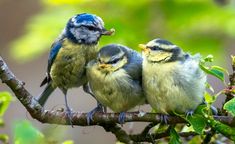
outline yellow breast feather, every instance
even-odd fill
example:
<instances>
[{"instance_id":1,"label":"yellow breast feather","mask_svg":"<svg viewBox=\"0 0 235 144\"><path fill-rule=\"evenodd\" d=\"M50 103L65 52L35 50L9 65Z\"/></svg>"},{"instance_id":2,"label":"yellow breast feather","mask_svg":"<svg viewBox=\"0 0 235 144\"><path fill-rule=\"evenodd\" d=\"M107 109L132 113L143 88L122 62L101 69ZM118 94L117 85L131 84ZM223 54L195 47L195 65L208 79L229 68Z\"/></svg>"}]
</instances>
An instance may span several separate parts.
<instances>
[{"instance_id":1,"label":"yellow breast feather","mask_svg":"<svg viewBox=\"0 0 235 144\"><path fill-rule=\"evenodd\" d=\"M90 60L87 55L94 55L93 53L96 53L96 46L91 46L79 45L72 42L66 39L65 39L63 43L62 47L58 53L54 62L52 65L50 73L53 83L53 85L57 86L61 88L66 88L76 87L82 85L86 82L85 69L86 63ZM92 49L87 52L86 49ZM89 52L93 52L91 53L87 53Z\"/></svg>"}]
</instances>

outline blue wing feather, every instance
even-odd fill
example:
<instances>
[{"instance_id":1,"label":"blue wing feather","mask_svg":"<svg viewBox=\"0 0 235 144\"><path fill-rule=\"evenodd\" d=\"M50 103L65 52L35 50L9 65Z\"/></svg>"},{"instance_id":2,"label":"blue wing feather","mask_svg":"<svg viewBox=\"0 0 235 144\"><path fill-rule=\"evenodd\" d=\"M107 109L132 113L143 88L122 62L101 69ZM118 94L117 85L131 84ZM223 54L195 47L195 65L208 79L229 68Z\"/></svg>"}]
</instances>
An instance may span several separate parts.
<instances>
[{"instance_id":1,"label":"blue wing feather","mask_svg":"<svg viewBox=\"0 0 235 144\"><path fill-rule=\"evenodd\" d=\"M124 47L120 47L123 51L127 53L128 60L128 64L123 67L128 74L133 78L133 80L139 81L141 84L142 80L142 59L141 55L137 52L131 49L126 48Z\"/></svg>"},{"instance_id":2,"label":"blue wing feather","mask_svg":"<svg viewBox=\"0 0 235 144\"><path fill-rule=\"evenodd\" d=\"M56 57L60 49L61 47L62 49L62 41L61 40L56 42L52 45L52 47L49 55L48 62L47 72L49 75L51 67L54 61L54 60Z\"/></svg>"},{"instance_id":3,"label":"blue wing feather","mask_svg":"<svg viewBox=\"0 0 235 144\"><path fill-rule=\"evenodd\" d=\"M51 67L60 49L61 47L62 49L62 40L59 40L54 43L52 45L48 60L47 73L47 75L42 82L40 86L46 85L45 84L50 82L51 81L50 72Z\"/></svg>"}]
</instances>

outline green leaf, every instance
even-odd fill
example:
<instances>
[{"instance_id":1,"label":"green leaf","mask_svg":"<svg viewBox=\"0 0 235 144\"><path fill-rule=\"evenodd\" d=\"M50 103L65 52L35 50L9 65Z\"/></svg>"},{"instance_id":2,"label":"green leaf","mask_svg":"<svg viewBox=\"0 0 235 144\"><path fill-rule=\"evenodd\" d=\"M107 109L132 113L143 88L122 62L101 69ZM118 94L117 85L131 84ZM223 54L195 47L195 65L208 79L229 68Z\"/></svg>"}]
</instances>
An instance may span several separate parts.
<instances>
[{"instance_id":1,"label":"green leaf","mask_svg":"<svg viewBox=\"0 0 235 144\"><path fill-rule=\"evenodd\" d=\"M178 134L173 127L172 129L171 127L170 132L170 137L169 144L181 144L179 135Z\"/></svg>"},{"instance_id":2,"label":"green leaf","mask_svg":"<svg viewBox=\"0 0 235 144\"><path fill-rule=\"evenodd\" d=\"M219 66L211 66L212 69L215 69L222 72L227 74L228 76L229 74L229 73L226 69Z\"/></svg>"},{"instance_id":3,"label":"green leaf","mask_svg":"<svg viewBox=\"0 0 235 144\"><path fill-rule=\"evenodd\" d=\"M213 54L212 56L211 54L209 55L205 58L204 59L205 62L213 62L214 60Z\"/></svg>"},{"instance_id":4,"label":"green leaf","mask_svg":"<svg viewBox=\"0 0 235 144\"><path fill-rule=\"evenodd\" d=\"M7 109L12 99L12 97L10 93L6 92L0 92L0 117L2 117Z\"/></svg>"},{"instance_id":5,"label":"green leaf","mask_svg":"<svg viewBox=\"0 0 235 144\"><path fill-rule=\"evenodd\" d=\"M232 99L226 103L225 102L224 109L229 112L232 116L235 116L235 98Z\"/></svg>"},{"instance_id":6,"label":"green leaf","mask_svg":"<svg viewBox=\"0 0 235 144\"><path fill-rule=\"evenodd\" d=\"M0 141L1 141L5 144L9 143L9 139L8 135L4 134L0 134Z\"/></svg>"},{"instance_id":7,"label":"green leaf","mask_svg":"<svg viewBox=\"0 0 235 144\"><path fill-rule=\"evenodd\" d=\"M225 69L219 66L212 66L210 67L206 66L206 62L213 62L213 55L208 55L206 58L202 59L201 58L200 65L199 63L201 69L208 74L212 75L216 77L222 81L224 82L224 73L228 74L228 71Z\"/></svg>"},{"instance_id":8,"label":"green leaf","mask_svg":"<svg viewBox=\"0 0 235 144\"><path fill-rule=\"evenodd\" d=\"M14 128L14 140L15 144L38 144L38 143L40 144L44 142L45 141L44 139L44 135L38 130L34 127L33 126L30 122L25 120L26 121L23 121L17 122Z\"/></svg>"},{"instance_id":9,"label":"green leaf","mask_svg":"<svg viewBox=\"0 0 235 144\"><path fill-rule=\"evenodd\" d=\"M199 105L192 116L186 116L188 117L182 116L181 117L187 120L191 125L195 131L196 133L201 134L202 134L204 129L206 126L206 122L207 122L205 117L203 115L204 112L203 111L208 107L205 105Z\"/></svg>"},{"instance_id":10,"label":"green leaf","mask_svg":"<svg viewBox=\"0 0 235 144\"><path fill-rule=\"evenodd\" d=\"M203 131L206 125L206 119L201 115L195 114L191 116L189 116L186 118L187 120L192 126L196 133L201 134L203 134Z\"/></svg>"},{"instance_id":11,"label":"green leaf","mask_svg":"<svg viewBox=\"0 0 235 144\"><path fill-rule=\"evenodd\" d=\"M212 68L211 70L210 68L211 75L212 75L218 78L222 81L224 81L224 73L217 69Z\"/></svg>"},{"instance_id":12,"label":"green leaf","mask_svg":"<svg viewBox=\"0 0 235 144\"><path fill-rule=\"evenodd\" d=\"M216 77L222 81L224 82L224 75L223 70L222 72L219 68L218 70L218 66L213 66L210 68L206 66L201 63L200 64L200 68L205 72L208 74L212 75Z\"/></svg>"},{"instance_id":13,"label":"green leaf","mask_svg":"<svg viewBox=\"0 0 235 144\"><path fill-rule=\"evenodd\" d=\"M202 104L200 105L195 109L194 114L202 115L206 112L203 112L207 109L207 105L206 104Z\"/></svg>"},{"instance_id":14,"label":"green leaf","mask_svg":"<svg viewBox=\"0 0 235 144\"><path fill-rule=\"evenodd\" d=\"M216 100L214 96L213 96L207 92L206 91L204 95L205 101L209 104L211 104Z\"/></svg>"}]
</instances>

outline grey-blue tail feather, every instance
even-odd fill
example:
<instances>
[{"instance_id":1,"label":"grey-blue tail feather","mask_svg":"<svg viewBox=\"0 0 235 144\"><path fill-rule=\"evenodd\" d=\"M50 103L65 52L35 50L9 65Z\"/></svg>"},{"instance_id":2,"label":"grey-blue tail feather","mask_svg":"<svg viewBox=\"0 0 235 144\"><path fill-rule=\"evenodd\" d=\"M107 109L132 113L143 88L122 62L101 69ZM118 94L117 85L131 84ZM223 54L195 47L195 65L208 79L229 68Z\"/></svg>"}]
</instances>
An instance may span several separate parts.
<instances>
[{"instance_id":1,"label":"grey-blue tail feather","mask_svg":"<svg viewBox=\"0 0 235 144\"><path fill-rule=\"evenodd\" d=\"M37 99L40 105L43 106L44 106L48 98L55 89L55 88L52 87L51 83L49 83L44 90Z\"/></svg>"}]
</instances>

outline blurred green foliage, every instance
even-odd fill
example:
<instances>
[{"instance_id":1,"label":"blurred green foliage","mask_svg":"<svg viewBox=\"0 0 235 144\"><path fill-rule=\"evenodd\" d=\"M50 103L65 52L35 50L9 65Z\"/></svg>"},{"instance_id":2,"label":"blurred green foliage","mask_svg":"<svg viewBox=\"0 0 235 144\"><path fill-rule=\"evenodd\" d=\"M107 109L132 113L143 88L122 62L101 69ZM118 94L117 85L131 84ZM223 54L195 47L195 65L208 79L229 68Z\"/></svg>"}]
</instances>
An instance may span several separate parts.
<instances>
[{"instance_id":1,"label":"blurred green foliage","mask_svg":"<svg viewBox=\"0 0 235 144\"><path fill-rule=\"evenodd\" d=\"M42 133L35 128L34 128L30 122L26 121L20 121L22 122L18 122L15 124L14 131L14 143L17 144L33 144L44 143L44 137Z\"/></svg>"},{"instance_id":2,"label":"blurred green foliage","mask_svg":"<svg viewBox=\"0 0 235 144\"><path fill-rule=\"evenodd\" d=\"M0 92L0 118L3 116L7 109L9 105L12 100L12 97L10 93L8 92Z\"/></svg>"},{"instance_id":3,"label":"blurred green foliage","mask_svg":"<svg viewBox=\"0 0 235 144\"><path fill-rule=\"evenodd\" d=\"M68 141L65 141L61 144L73 144L75 143L71 140L66 140Z\"/></svg>"},{"instance_id":4,"label":"blurred green foliage","mask_svg":"<svg viewBox=\"0 0 235 144\"><path fill-rule=\"evenodd\" d=\"M0 127L3 127L4 126L4 122L3 118L2 118L6 111L9 106L9 105L12 100L12 95L11 97L10 93L6 92L0 92ZM0 143L2 142L5 143L3 144L8 143L9 139L8 135L0 133Z\"/></svg>"},{"instance_id":5,"label":"blurred green foliage","mask_svg":"<svg viewBox=\"0 0 235 144\"><path fill-rule=\"evenodd\" d=\"M23 121L18 121L14 123L15 125L13 130L14 132L14 143L17 144L62 144L73 144L75 143L71 140L68 140L60 142L64 137L65 136L63 131L57 129L57 132L49 133L44 133L44 134L37 129L37 128L32 125L32 123L27 120L21 120ZM48 131L52 132L51 130Z\"/></svg>"},{"instance_id":6,"label":"blurred green foliage","mask_svg":"<svg viewBox=\"0 0 235 144\"><path fill-rule=\"evenodd\" d=\"M231 4L223 6L218 5L212 0L207 1L203 0L199 0L195 1L191 0L139 0L138 2L134 2L131 0L117 0L113 1L103 0L98 1L92 0L41 0L43 7L42 11L30 19L26 27L25 34L13 42L11 52L12 56L17 60L21 62L27 61L37 57L46 52L48 53L50 46L62 30L69 18L75 14L84 12L96 14L103 18L108 29L112 27L116 29L116 34L111 37L103 37L101 40L100 45L111 43L118 43L123 44L138 50L138 43L146 43L155 38L160 37L171 41L186 50L195 53L199 52L205 55L212 54L216 57L217 62L225 62L225 49L230 46L235 37L235 7Z\"/></svg>"},{"instance_id":7,"label":"blurred green foliage","mask_svg":"<svg viewBox=\"0 0 235 144\"><path fill-rule=\"evenodd\" d=\"M170 137L169 144L181 144L180 137L177 132L176 132L174 128L171 128L170 131Z\"/></svg>"},{"instance_id":8,"label":"blurred green foliage","mask_svg":"<svg viewBox=\"0 0 235 144\"><path fill-rule=\"evenodd\" d=\"M17 144L50 144L59 144L61 141L64 144L73 144L73 141L71 140L67 140L63 142L63 138L64 140L65 138L65 133L64 129L59 129L58 127L55 131L55 129L46 129L46 132L45 130L44 134L41 132L36 128L27 120L22 120L24 121L20 121L14 122L14 126L13 130L14 134L14 143ZM0 128L3 127L4 127L4 122L3 117L10 104L13 100L13 98L9 92L0 92ZM9 143L9 136L6 134L0 133L0 143L7 144ZM45 134L46 136L43 135Z\"/></svg>"},{"instance_id":9,"label":"blurred green foliage","mask_svg":"<svg viewBox=\"0 0 235 144\"><path fill-rule=\"evenodd\" d=\"M0 127L3 126L4 126L4 121L2 117L3 117L6 111L9 106L9 105L12 100L12 95L11 97L10 93L6 92L0 92Z\"/></svg>"}]
</instances>

